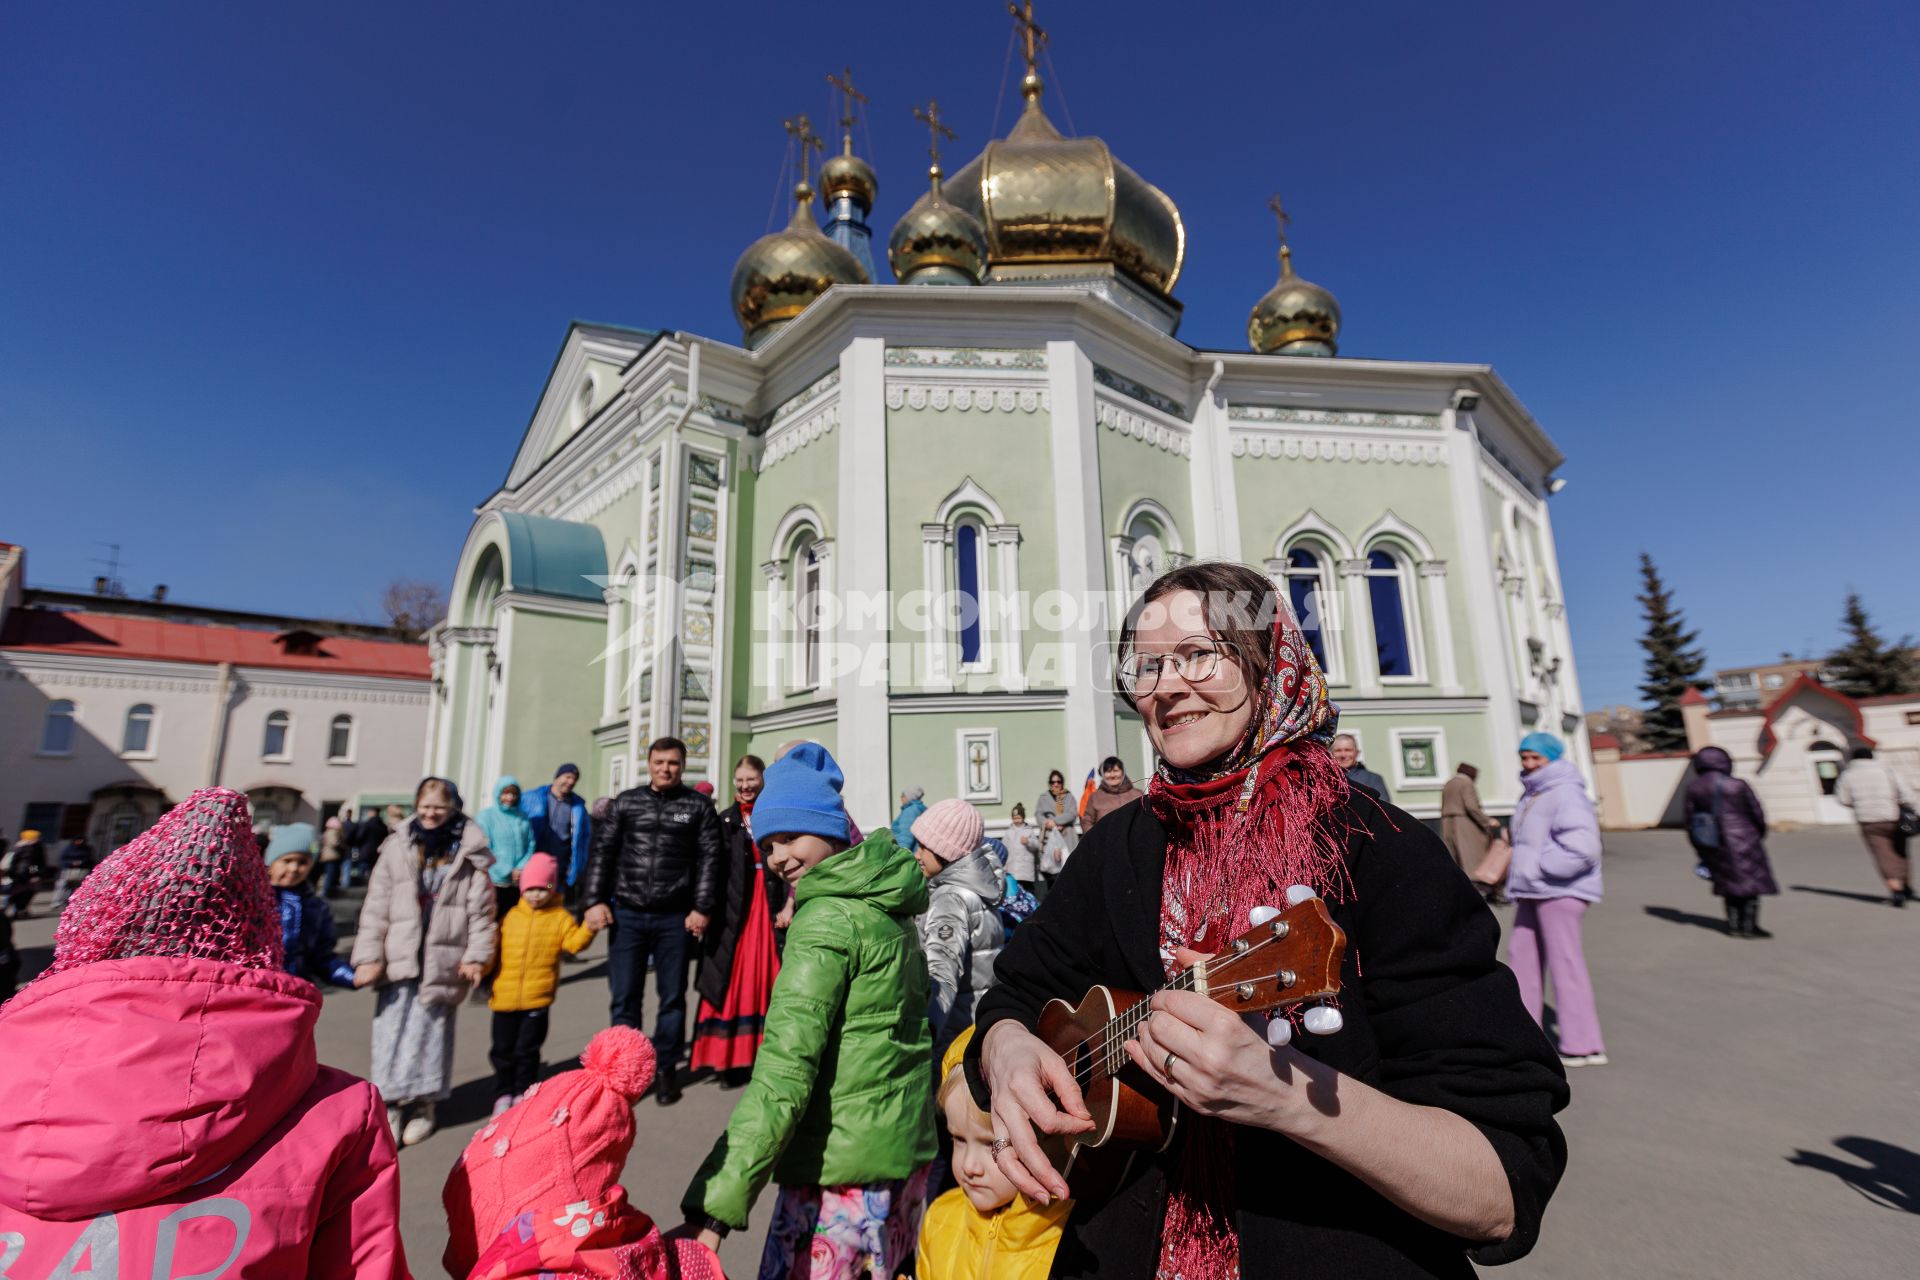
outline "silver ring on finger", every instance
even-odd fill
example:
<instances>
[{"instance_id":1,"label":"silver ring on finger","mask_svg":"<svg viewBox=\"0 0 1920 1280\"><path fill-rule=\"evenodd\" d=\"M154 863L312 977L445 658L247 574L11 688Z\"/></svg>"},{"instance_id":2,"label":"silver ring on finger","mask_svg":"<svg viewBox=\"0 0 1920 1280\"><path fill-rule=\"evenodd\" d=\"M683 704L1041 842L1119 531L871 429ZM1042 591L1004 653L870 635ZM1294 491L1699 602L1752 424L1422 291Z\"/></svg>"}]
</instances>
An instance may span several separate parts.
<instances>
[{"instance_id":1,"label":"silver ring on finger","mask_svg":"<svg viewBox=\"0 0 1920 1280\"><path fill-rule=\"evenodd\" d=\"M995 1138L990 1145L991 1156L996 1160L1011 1147L1011 1140L1004 1138Z\"/></svg>"},{"instance_id":2,"label":"silver ring on finger","mask_svg":"<svg viewBox=\"0 0 1920 1280\"><path fill-rule=\"evenodd\" d=\"M1170 1079L1174 1063L1178 1060L1173 1051L1169 1050L1164 1057L1162 1067L1162 1074Z\"/></svg>"}]
</instances>

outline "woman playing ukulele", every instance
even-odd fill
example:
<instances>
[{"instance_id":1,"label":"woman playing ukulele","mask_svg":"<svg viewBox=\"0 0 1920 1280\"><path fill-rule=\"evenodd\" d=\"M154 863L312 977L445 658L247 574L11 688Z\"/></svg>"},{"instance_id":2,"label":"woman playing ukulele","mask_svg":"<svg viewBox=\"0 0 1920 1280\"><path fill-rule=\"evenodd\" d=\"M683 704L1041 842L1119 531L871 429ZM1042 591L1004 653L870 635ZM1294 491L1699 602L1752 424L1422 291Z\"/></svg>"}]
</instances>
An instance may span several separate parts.
<instances>
[{"instance_id":1,"label":"woman playing ukulele","mask_svg":"<svg viewBox=\"0 0 1920 1280\"><path fill-rule=\"evenodd\" d=\"M1329 1034L1295 1038L1286 1018L1264 1028L1193 991L1161 991L1127 1052L1142 1074L1180 1102L1184 1116L1168 1151L1134 1161L1115 1195L1075 1205L1052 1274L1105 1280L1472 1276L1471 1262L1506 1262L1529 1251L1566 1158L1555 1116L1569 1096L1555 1053L1521 1005L1512 975L1496 961L1498 924L1441 844L1417 819L1351 789L1326 750L1338 715L1302 633L1264 575L1239 565L1186 565L1158 578L1129 616L1120 641L1119 689L1142 715L1161 761L1145 800L1117 811L1085 838L1044 906L1013 938L998 965L999 984L982 1000L968 1066L978 1101L991 1109L1001 1170L1035 1204L1070 1193L1039 1141L1094 1129L1072 1071L1032 1032L1048 1000L1076 1001L1095 984L1146 992L1247 929L1252 908L1280 904L1292 884L1316 889L1347 936L1340 1018L1309 1017L1309 1030L1344 1023Z\"/></svg>"}]
</instances>

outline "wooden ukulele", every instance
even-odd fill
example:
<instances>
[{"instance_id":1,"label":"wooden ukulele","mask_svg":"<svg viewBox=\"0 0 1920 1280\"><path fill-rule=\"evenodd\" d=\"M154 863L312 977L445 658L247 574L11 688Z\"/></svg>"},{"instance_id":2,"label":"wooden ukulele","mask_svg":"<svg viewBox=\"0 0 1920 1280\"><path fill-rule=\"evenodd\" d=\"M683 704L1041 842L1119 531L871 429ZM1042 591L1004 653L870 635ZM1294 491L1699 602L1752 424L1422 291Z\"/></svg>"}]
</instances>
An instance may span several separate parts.
<instances>
[{"instance_id":1,"label":"wooden ukulele","mask_svg":"<svg viewBox=\"0 0 1920 1280\"><path fill-rule=\"evenodd\" d=\"M1045 1137L1042 1144L1078 1197L1110 1193L1124 1175L1127 1160L1103 1161L1089 1170L1087 1153L1104 1148L1156 1152L1170 1145L1178 1123L1179 1104L1132 1061L1123 1048L1149 1013L1149 996L1096 985L1076 1006L1054 999L1042 1010L1036 1034L1064 1058L1079 1086L1095 1126L1089 1134ZM1193 991L1236 1013L1248 1014L1284 1009L1338 993L1346 939L1318 896L1303 896L1282 911L1262 907L1252 914L1261 922L1160 989ZM1315 1008L1305 1015L1310 1032L1331 1032L1340 1026L1336 1010ZM1294 890L1289 899L1309 891Z\"/></svg>"}]
</instances>

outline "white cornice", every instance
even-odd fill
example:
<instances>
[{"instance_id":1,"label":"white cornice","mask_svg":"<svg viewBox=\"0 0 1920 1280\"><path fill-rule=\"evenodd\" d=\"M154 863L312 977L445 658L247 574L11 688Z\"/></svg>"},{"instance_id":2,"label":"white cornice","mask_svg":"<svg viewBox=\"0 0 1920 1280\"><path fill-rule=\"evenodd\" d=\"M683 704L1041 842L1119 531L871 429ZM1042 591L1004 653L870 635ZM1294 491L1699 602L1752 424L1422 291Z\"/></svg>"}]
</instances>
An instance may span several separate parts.
<instances>
[{"instance_id":1,"label":"white cornice","mask_svg":"<svg viewBox=\"0 0 1920 1280\"><path fill-rule=\"evenodd\" d=\"M774 732L836 721L838 712L838 699L824 699L786 708L781 708L745 718L750 731L755 733Z\"/></svg>"},{"instance_id":2,"label":"white cornice","mask_svg":"<svg viewBox=\"0 0 1920 1280\"><path fill-rule=\"evenodd\" d=\"M1066 691L1048 690L1033 690L1021 692L948 693L930 694L895 694L890 696L888 703L890 714L899 715L1005 711L1062 711L1067 707Z\"/></svg>"},{"instance_id":3,"label":"white cornice","mask_svg":"<svg viewBox=\"0 0 1920 1280\"><path fill-rule=\"evenodd\" d=\"M603 601L592 601L507 590L497 597L498 608L568 617L604 621L607 615L607 604Z\"/></svg>"}]
</instances>

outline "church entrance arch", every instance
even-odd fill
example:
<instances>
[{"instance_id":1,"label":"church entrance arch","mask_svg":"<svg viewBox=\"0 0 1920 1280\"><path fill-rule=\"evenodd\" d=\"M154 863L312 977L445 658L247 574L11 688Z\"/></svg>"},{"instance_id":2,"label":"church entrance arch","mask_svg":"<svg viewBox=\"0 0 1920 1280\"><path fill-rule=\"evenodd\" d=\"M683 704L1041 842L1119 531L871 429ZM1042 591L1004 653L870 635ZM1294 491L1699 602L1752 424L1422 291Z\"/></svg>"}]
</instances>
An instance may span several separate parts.
<instances>
[{"instance_id":1,"label":"church entrance arch","mask_svg":"<svg viewBox=\"0 0 1920 1280\"><path fill-rule=\"evenodd\" d=\"M1806 756L1811 776L1816 820L1824 824L1842 825L1852 821L1851 812L1834 797L1838 779L1845 766L1847 755L1841 748L1826 740L1816 740L1809 745Z\"/></svg>"}]
</instances>

